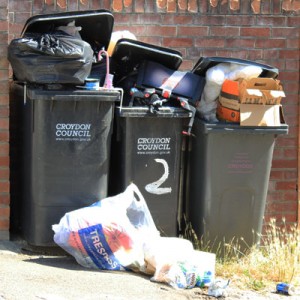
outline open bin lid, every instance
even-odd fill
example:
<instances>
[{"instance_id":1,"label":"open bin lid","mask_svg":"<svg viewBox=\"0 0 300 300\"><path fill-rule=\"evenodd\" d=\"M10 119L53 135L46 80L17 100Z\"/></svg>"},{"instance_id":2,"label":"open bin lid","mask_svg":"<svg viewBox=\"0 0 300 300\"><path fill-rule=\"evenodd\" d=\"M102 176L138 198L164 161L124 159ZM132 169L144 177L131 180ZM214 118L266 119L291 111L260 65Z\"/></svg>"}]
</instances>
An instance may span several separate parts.
<instances>
[{"instance_id":1,"label":"open bin lid","mask_svg":"<svg viewBox=\"0 0 300 300\"><path fill-rule=\"evenodd\" d=\"M201 76L205 76L207 70L216 65L220 63L233 63L246 66L256 66L262 68L263 70L259 77L276 78L278 77L279 71L278 69L268 65L259 63L253 61L235 58L221 57L200 57L200 58L193 68L192 72Z\"/></svg>"},{"instance_id":2,"label":"open bin lid","mask_svg":"<svg viewBox=\"0 0 300 300\"><path fill-rule=\"evenodd\" d=\"M107 49L110 41L114 23L114 18L110 11L106 10L90 10L86 11L77 11L33 16L26 21L21 35L22 37L27 33L47 33L51 32L56 28L60 26L65 26L74 20L77 27L82 27L80 34L81 38L88 43L89 43L94 51L104 48Z\"/></svg>"},{"instance_id":3,"label":"open bin lid","mask_svg":"<svg viewBox=\"0 0 300 300\"><path fill-rule=\"evenodd\" d=\"M114 50L112 54L112 62L118 74L119 73L128 74L138 67L145 60L159 63L171 69L177 70L182 62L182 55L179 51L150 44L139 41L124 38L117 41Z\"/></svg>"}]
</instances>

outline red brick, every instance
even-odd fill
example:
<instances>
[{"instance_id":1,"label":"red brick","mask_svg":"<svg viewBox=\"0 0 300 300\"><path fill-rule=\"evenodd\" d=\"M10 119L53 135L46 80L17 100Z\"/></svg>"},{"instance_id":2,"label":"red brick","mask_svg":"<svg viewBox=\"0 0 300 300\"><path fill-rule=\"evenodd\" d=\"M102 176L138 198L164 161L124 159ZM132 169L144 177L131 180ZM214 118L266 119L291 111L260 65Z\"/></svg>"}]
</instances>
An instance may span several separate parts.
<instances>
[{"instance_id":1,"label":"red brick","mask_svg":"<svg viewBox=\"0 0 300 300\"><path fill-rule=\"evenodd\" d=\"M224 26L225 23L226 25L226 17L224 16L203 15L202 15L198 14L194 16L194 24L197 25L205 25L209 26L216 25Z\"/></svg>"},{"instance_id":2,"label":"red brick","mask_svg":"<svg viewBox=\"0 0 300 300\"><path fill-rule=\"evenodd\" d=\"M201 39L196 41L195 44L195 46L202 47L208 47L224 48L225 46L225 40L222 38L204 38L206 39Z\"/></svg>"},{"instance_id":3,"label":"red brick","mask_svg":"<svg viewBox=\"0 0 300 300\"><path fill-rule=\"evenodd\" d=\"M284 174L284 179L288 179L289 180L293 179L297 179L298 174L297 171L285 171Z\"/></svg>"},{"instance_id":4,"label":"red brick","mask_svg":"<svg viewBox=\"0 0 300 300\"><path fill-rule=\"evenodd\" d=\"M132 11L133 2L132 4L132 2L134 1L130 0L123 0L123 4L126 10L127 7L127 9L130 8L129 12L130 11ZM141 1L139 2L143 3L146 1Z\"/></svg>"},{"instance_id":5,"label":"red brick","mask_svg":"<svg viewBox=\"0 0 300 300\"><path fill-rule=\"evenodd\" d=\"M271 57L274 59L280 58L279 57L279 50L275 49L263 49L263 59L267 59Z\"/></svg>"},{"instance_id":6,"label":"red brick","mask_svg":"<svg viewBox=\"0 0 300 300\"><path fill-rule=\"evenodd\" d=\"M138 37L139 36L147 35L146 32L147 29L146 26L141 26L137 25L136 27L135 25L130 27L130 32L134 34L134 35ZM123 29L124 31L127 28L128 31L128 27L124 26Z\"/></svg>"},{"instance_id":7,"label":"red brick","mask_svg":"<svg viewBox=\"0 0 300 300\"><path fill-rule=\"evenodd\" d=\"M138 23L143 25L148 24L165 24L170 25L168 24L173 24L176 22L170 21L172 22L165 21L165 18L169 18L168 17L172 18L173 17L166 14L166 15L162 17L160 14L147 14L143 16L143 17L136 20L130 20L133 22Z\"/></svg>"},{"instance_id":8,"label":"red brick","mask_svg":"<svg viewBox=\"0 0 300 300\"><path fill-rule=\"evenodd\" d=\"M156 0L156 4L158 9L166 9L167 5L167 0Z\"/></svg>"},{"instance_id":9,"label":"red brick","mask_svg":"<svg viewBox=\"0 0 300 300\"><path fill-rule=\"evenodd\" d=\"M199 9L197 0L189 0L188 3L188 11L192 13L197 13ZM204 4L205 3L200 3L200 7L201 5L203 8Z\"/></svg>"},{"instance_id":10,"label":"red brick","mask_svg":"<svg viewBox=\"0 0 300 300\"><path fill-rule=\"evenodd\" d=\"M261 0L253 0L251 3L251 7L253 12L256 14L260 13L261 7Z\"/></svg>"},{"instance_id":11,"label":"red brick","mask_svg":"<svg viewBox=\"0 0 300 300\"><path fill-rule=\"evenodd\" d=\"M0 141L0 151L0 156L8 156L9 154L9 144L7 143L1 143L2 142L4 141Z\"/></svg>"},{"instance_id":12,"label":"red brick","mask_svg":"<svg viewBox=\"0 0 300 300\"><path fill-rule=\"evenodd\" d=\"M166 25L173 24L180 24L178 27L190 24L193 24L193 18L191 18L190 14L189 16L185 15L163 14L161 20L162 18L162 24L168 24ZM158 18L160 18L160 15L154 15Z\"/></svg>"},{"instance_id":13,"label":"red brick","mask_svg":"<svg viewBox=\"0 0 300 300\"><path fill-rule=\"evenodd\" d=\"M232 16L228 15L226 19L226 25L229 26L237 26L238 28L241 26L254 26L255 24L255 18L254 18L251 16L244 15L242 16L238 15L234 15Z\"/></svg>"},{"instance_id":14,"label":"red brick","mask_svg":"<svg viewBox=\"0 0 300 300\"><path fill-rule=\"evenodd\" d=\"M299 72L293 71L282 71L284 72L280 72L280 77L282 81L296 81L298 84L299 80Z\"/></svg>"},{"instance_id":15,"label":"red brick","mask_svg":"<svg viewBox=\"0 0 300 300\"><path fill-rule=\"evenodd\" d=\"M6 218L8 219L0 219L0 231L4 230L8 230L9 228L9 217Z\"/></svg>"},{"instance_id":16,"label":"red brick","mask_svg":"<svg viewBox=\"0 0 300 300\"><path fill-rule=\"evenodd\" d=\"M282 179L280 180L284 179L284 173L283 171L279 171L271 169L270 176L270 180L275 180Z\"/></svg>"},{"instance_id":17,"label":"red brick","mask_svg":"<svg viewBox=\"0 0 300 300\"><path fill-rule=\"evenodd\" d=\"M273 163L272 167L275 168L282 168L286 169L293 168L297 168L297 160L274 160Z\"/></svg>"},{"instance_id":18,"label":"red brick","mask_svg":"<svg viewBox=\"0 0 300 300\"><path fill-rule=\"evenodd\" d=\"M269 205L268 206L268 210L271 212L279 212L283 213L292 212L297 210L298 205L296 201L288 201L290 202L284 201L286 202L276 202Z\"/></svg>"},{"instance_id":19,"label":"red brick","mask_svg":"<svg viewBox=\"0 0 300 300\"><path fill-rule=\"evenodd\" d=\"M152 25L148 25L146 29L146 34L152 36L163 36L161 37L168 36L176 36L176 27L174 26L164 26Z\"/></svg>"},{"instance_id":20,"label":"red brick","mask_svg":"<svg viewBox=\"0 0 300 300\"><path fill-rule=\"evenodd\" d=\"M205 26L179 26L178 29L178 36L194 36L198 38L200 36L207 36L209 28Z\"/></svg>"},{"instance_id":21,"label":"red brick","mask_svg":"<svg viewBox=\"0 0 300 300\"><path fill-rule=\"evenodd\" d=\"M247 59L255 61L262 60L263 58L263 50L261 49L258 49L254 50L249 50Z\"/></svg>"},{"instance_id":22,"label":"red brick","mask_svg":"<svg viewBox=\"0 0 300 300\"><path fill-rule=\"evenodd\" d=\"M7 20L8 12L7 8L5 7L0 7L0 20Z\"/></svg>"},{"instance_id":23,"label":"red brick","mask_svg":"<svg viewBox=\"0 0 300 300\"><path fill-rule=\"evenodd\" d=\"M225 47L228 48L254 48L255 42L255 40L253 39L231 38L227 38L229 39L226 39Z\"/></svg>"},{"instance_id":24,"label":"red brick","mask_svg":"<svg viewBox=\"0 0 300 300\"><path fill-rule=\"evenodd\" d=\"M143 41L142 39L143 42L156 45L161 46L161 38L159 37L143 37Z\"/></svg>"},{"instance_id":25,"label":"red brick","mask_svg":"<svg viewBox=\"0 0 300 300\"><path fill-rule=\"evenodd\" d=\"M1 194L0 192L0 204L3 205L8 205L10 203L10 199L9 194Z\"/></svg>"},{"instance_id":26,"label":"red brick","mask_svg":"<svg viewBox=\"0 0 300 300\"><path fill-rule=\"evenodd\" d=\"M117 12L121 12L123 9L123 7L122 0L113 0L112 3L112 10Z\"/></svg>"},{"instance_id":27,"label":"red brick","mask_svg":"<svg viewBox=\"0 0 300 300\"><path fill-rule=\"evenodd\" d=\"M299 39L288 39L286 40L287 46L287 48L290 49L295 48L295 49L299 48Z\"/></svg>"},{"instance_id":28,"label":"red brick","mask_svg":"<svg viewBox=\"0 0 300 300\"><path fill-rule=\"evenodd\" d=\"M76 10L80 9L78 7L78 0L68 0L68 10Z\"/></svg>"},{"instance_id":29,"label":"red brick","mask_svg":"<svg viewBox=\"0 0 300 300\"><path fill-rule=\"evenodd\" d=\"M289 17L287 18L287 22L286 26L289 27L298 27L300 23L300 15L296 16ZM298 0L299 2L300 5L300 1Z\"/></svg>"},{"instance_id":30,"label":"red brick","mask_svg":"<svg viewBox=\"0 0 300 300\"><path fill-rule=\"evenodd\" d=\"M7 131L2 131L1 129L3 128L0 128L0 140L2 142L8 142L9 140L9 132Z\"/></svg>"},{"instance_id":31,"label":"red brick","mask_svg":"<svg viewBox=\"0 0 300 300\"><path fill-rule=\"evenodd\" d=\"M9 157L8 156L6 157L1 157L0 155L0 167L9 167Z\"/></svg>"},{"instance_id":32,"label":"red brick","mask_svg":"<svg viewBox=\"0 0 300 300\"><path fill-rule=\"evenodd\" d=\"M27 1L23 0L20 6L20 0L10 0L8 1L9 7L9 11L16 12L31 12L32 10L32 1ZM45 0L45 2L48 2L50 0Z\"/></svg>"},{"instance_id":33,"label":"red brick","mask_svg":"<svg viewBox=\"0 0 300 300\"><path fill-rule=\"evenodd\" d=\"M7 181L0 181L0 189L1 193L8 193L9 191L9 182Z\"/></svg>"},{"instance_id":34,"label":"red brick","mask_svg":"<svg viewBox=\"0 0 300 300\"><path fill-rule=\"evenodd\" d=\"M280 56L279 56L280 58L289 59L294 59L296 57L300 58L299 57L299 49L297 50L292 50L286 49L284 50L280 50Z\"/></svg>"},{"instance_id":35,"label":"red brick","mask_svg":"<svg viewBox=\"0 0 300 300\"><path fill-rule=\"evenodd\" d=\"M168 47L187 47L191 47L193 44L193 39L187 38L164 38L163 41L163 46Z\"/></svg>"},{"instance_id":36,"label":"red brick","mask_svg":"<svg viewBox=\"0 0 300 300\"><path fill-rule=\"evenodd\" d=\"M0 180L7 180L9 179L9 175L10 173L8 168L0 168Z\"/></svg>"},{"instance_id":37,"label":"red brick","mask_svg":"<svg viewBox=\"0 0 300 300\"><path fill-rule=\"evenodd\" d=\"M276 190L292 190L296 191L297 187L297 183L294 181L278 181L280 182L276 182Z\"/></svg>"},{"instance_id":38,"label":"red brick","mask_svg":"<svg viewBox=\"0 0 300 300\"><path fill-rule=\"evenodd\" d=\"M285 191L284 194L283 200L292 201L298 201L298 195L297 191Z\"/></svg>"},{"instance_id":39,"label":"red brick","mask_svg":"<svg viewBox=\"0 0 300 300\"><path fill-rule=\"evenodd\" d=\"M210 28L209 32L210 36L215 36L232 37L238 37L239 35L239 27L229 26L231 27L225 26L227 27L221 26L213 26L215 27L210 27Z\"/></svg>"},{"instance_id":40,"label":"red brick","mask_svg":"<svg viewBox=\"0 0 300 300\"><path fill-rule=\"evenodd\" d=\"M32 3L32 9L34 13L35 14L39 14L43 9L43 1L39 0L33 0Z\"/></svg>"},{"instance_id":41,"label":"red brick","mask_svg":"<svg viewBox=\"0 0 300 300\"><path fill-rule=\"evenodd\" d=\"M275 16L277 17L271 16L263 16L261 15L256 17L256 24L260 26L270 27L268 26L275 27L285 27L286 23L286 17L284 16Z\"/></svg>"},{"instance_id":42,"label":"red brick","mask_svg":"<svg viewBox=\"0 0 300 300\"><path fill-rule=\"evenodd\" d=\"M285 48L286 46L286 39L280 38L274 39L276 38L271 38L269 39L256 39L255 44L256 48L265 48L263 49L270 48Z\"/></svg>"},{"instance_id":43,"label":"red brick","mask_svg":"<svg viewBox=\"0 0 300 300\"><path fill-rule=\"evenodd\" d=\"M300 66L299 60L287 60L286 63L286 69L289 70L299 70L299 66Z\"/></svg>"},{"instance_id":44,"label":"red brick","mask_svg":"<svg viewBox=\"0 0 300 300\"><path fill-rule=\"evenodd\" d=\"M275 27L273 28L272 29L272 36L274 37L291 38L299 37L299 30L298 30L294 27Z\"/></svg>"},{"instance_id":45,"label":"red brick","mask_svg":"<svg viewBox=\"0 0 300 300\"><path fill-rule=\"evenodd\" d=\"M7 117L9 117L9 111L8 107L4 106L0 106L0 118Z\"/></svg>"},{"instance_id":46,"label":"red brick","mask_svg":"<svg viewBox=\"0 0 300 300\"><path fill-rule=\"evenodd\" d=\"M5 19L5 21L0 21L0 31L8 31L8 23Z\"/></svg>"},{"instance_id":47,"label":"red brick","mask_svg":"<svg viewBox=\"0 0 300 300\"><path fill-rule=\"evenodd\" d=\"M177 2L176 0L168 0L167 3L167 11L168 13L172 13L176 12L177 4L176 6Z\"/></svg>"},{"instance_id":48,"label":"red brick","mask_svg":"<svg viewBox=\"0 0 300 300\"><path fill-rule=\"evenodd\" d=\"M0 118L0 127L2 130L7 129L8 131L9 126L9 122L8 118Z\"/></svg>"},{"instance_id":49,"label":"red brick","mask_svg":"<svg viewBox=\"0 0 300 300\"><path fill-rule=\"evenodd\" d=\"M180 67L180 70L184 71L191 70L194 65L194 62L193 62L189 60L184 60L186 61L183 61Z\"/></svg>"},{"instance_id":50,"label":"red brick","mask_svg":"<svg viewBox=\"0 0 300 300\"><path fill-rule=\"evenodd\" d=\"M246 36L253 37L269 37L270 35L270 28L266 28L256 27L255 28L251 27L242 27L240 30L240 35L246 37Z\"/></svg>"},{"instance_id":51,"label":"red brick","mask_svg":"<svg viewBox=\"0 0 300 300\"><path fill-rule=\"evenodd\" d=\"M9 99L8 95L3 94L3 96L0 92L0 106L4 105L8 105L9 101Z\"/></svg>"},{"instance_id":52,"label":"red brick","mask_svg":"<svg viewBox=\"0 0 300 300\"><path fill-rule=\"evenodd\" d=\"M145 9L145 3L142 1L139 1L135 2L135 12L140 13L144 13ZM148 10L150 10L149 8L148 6Z\"/></svg>"}]
</instances>

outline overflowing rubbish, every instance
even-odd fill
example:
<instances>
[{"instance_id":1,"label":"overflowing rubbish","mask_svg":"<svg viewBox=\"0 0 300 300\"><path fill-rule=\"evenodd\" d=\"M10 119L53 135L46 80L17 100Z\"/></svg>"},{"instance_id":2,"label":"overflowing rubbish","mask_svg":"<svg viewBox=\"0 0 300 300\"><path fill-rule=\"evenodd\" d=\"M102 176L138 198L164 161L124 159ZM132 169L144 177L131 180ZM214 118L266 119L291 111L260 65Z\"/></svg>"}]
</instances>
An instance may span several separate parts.
<instances>
[{"instance_id":1,"label":"overflowing rubbish","mask_svg":"<svg viewBox=\"0 0 300 300\"><path fill-rule=\"evenodd\" d=\"M211 283L208 289L208 294L209 296L220 297L225 297L228 295L226 290L229 285L230 281L231 280L216 279L215 281Z\"/></svg>"},{"instance_id":2,"label":"overflowing rubbish","mask_svg":"<svg viewBox=\"0 0 300 300\"><path fill-rule=\"evenodd\" d=\"M194 250L192 243L182 238L170 237L161 237L154 223L150 212L143 196L136 185L131 183L124 192L113 197L109 197L97 202L90 206L66 213L61 219L59 223L52 226L54 233L54 242L74 257L79 264L88 268L106 270L118 270L139 272L152 276L151 281L166 283L175 288L188 288L209 286L214 281L215 267L215 254Z\"/></svg>"},{"instance_id":3,"label":"overflowing rubbish","mask_svg":"<svg viewBox=\"0 0 300 300\"><path fill-rule=\"evenodd\" d=\"M114 137L122 158L126 157L127 162L122 161L117 167L116 185L125 177L123 184L137 180L148 194L145 198L136 184L130 183L124 191L109 197L107 190L108 181L103 180L104 184L92 184L96 173L90 172L85 184L78 184L78 208L73 208L73 196L60 195L63 203L43 210L48 220L61 218L57 224L52 224L54 242L75 258L80 265L92 269L139 272L151 276L151 281L165 283L175 288L186 289L197 287L207 287L209 296L226 297L230 280L215 279L215 254L196 250L190 241L175 236L181 228L183 210L194 210L189 214L199 222L201 212L216 211L218 209L191 209L192 201L183 204L182 194L186 191L184 177L192 167L186 165L185 148L192 145L198 118L214 126L208 130L222 132L217 123L236 123L242 126L279 126L285 123L282 110L281 100L285 95L279 80L277 80L278 70L273 67L245 60L226 58L200 58L191 71L179 71L183 55L178 51L141 42L128 30L113 32L113 17L110 12L103 10L68 13L32 18L26 24L21 38L13 39L8 48L8 60L12 64L14 80L25 85L22 96L32 101L28 110L33 114L43 113L44 118L34 116L34 120L46 120L46 112L57 113L59 105L67 105L58 113L57 120L52 116L48 128L57 128L55 142L66 145L67 150L79 149L78 157L85 157L74 168L79 174L81 166L101 164L90 160L95 154L88 154L87 141L95 145L94 129L91 119L92 114L81 109L82 119L73 113L83 101L88 106L100 97L106 103L112 98L121 105L108 108L109 121L96 117L95 123L112 124L113 118L118 129ZM40 161L35 161L36 157L46 160L48 156L38 152L41 148L30 145L26 149L37 150L32 155L29 168L39 171L41 176L27 176L45 178L46 194L42 199L58 194L67 187L70 176L62 176L54 170L49 177ZM249 152L249 148L235 153L228 150L229 162L225 164L231 174L252 174L253 158L244 154ZM52 233L49 225L31 226L44 218L35 211L28 213L28 232L43 227L39 236L32 233L32 237L40 238ZM153 206L155 213L164 211L159 219L172 232L172 236L161 236L147 203L148 197L155 199ZM233 202L235 195L240 199L244 178L241 183L232 175L235 182L230 186L238 186L239 191L229 194L226 210L232 202L236 210L238 201ZM277 293L292 295L295 289L290 285L282 283L276 286ZM82 205L88 201L83 197L91 190L97 195L97 201L90 205ZM39 185L28 181L25 187L31 189L26 194L31 195L38 191ZM59 190L51 185L53 177L59 177L64 184ZM49 135L36 129L34 144L42 137ZM196 166L200 151L197 152L193 163L198 170L205 170L206 166ZM44 108L50 101L35 101L45 99L57 102L48 109ZM105 162L114 176L113 164L104 158ZM95 111L104 112L104 106L100 102ZM84 136L74 129L82 127L86 129ZM146 175L146 167L152 176L158 167L160 171L153 177ZM224 159L224 143L213 149L223 149L222 161ZM70 111L66 112L71 99L75 100ZM164 195L164 208L157 200ZM207 178L203 176L190 176L196 182L198 178ZM111 140L103 137L102 145ZM209 201L209 206L213 207L216 201ZM103 135L102 128L95 136ZM218 228L215 237L224 229ZM156 122L156 130L149 128ZM103 198L98 197L103 192L107 195ZM134 160L135 167L128 166ZM242 221L248 228L242 213ZM24 108L29 106L24 100ZM188 191L193 197L193 189ZM102 169L103 177L108 178ZM197 182L197 188L203 183ZM58 206L63 209L56 212ZM166 214L172 221L166 220ZM218 227L222 223L218 218ZM50 124L54 119L57 124ZM62 116L69 117L65 121Z\"/></svg>"},{"instance_id":4,"label":"overflowing rubbish","mask_svg":"<svg viewBox=\"0 0 300 300\"><path fill-rule=\"evenodd\" d=\"M141 269L144 265L144 257L143 248L146 242L145 237L151 242L153 238L159 235L145 201L135 184L131 184L124 192L114 197L110 197L97 202L90 206L67 213L60 221L59 224L53 225L54 235L54 241L76 259L78 263L85 267L96 269L113 270L124 270L129 269L137 271Z\"/></svg>"},{"instance_id":5,"label":"overflowing rubbish","mask_svg":"<svg viewBox=\"0 0 300 300\"><path fill-rule=\"evenodd\" d=\"M12 66L16 80L21 81L39 83L51 83L82 84L90 73L94 59L93 51L90 44L78 37L79 31L74 31L74 35L70 35L64 31L58 28L53 32L40 34L36 33L28 33L21 38L13 39L8 48L8 59ZM72 28L69 25L65 28ZM77 26L75 28L79 30Z\"/></svg>"}]
</instances>

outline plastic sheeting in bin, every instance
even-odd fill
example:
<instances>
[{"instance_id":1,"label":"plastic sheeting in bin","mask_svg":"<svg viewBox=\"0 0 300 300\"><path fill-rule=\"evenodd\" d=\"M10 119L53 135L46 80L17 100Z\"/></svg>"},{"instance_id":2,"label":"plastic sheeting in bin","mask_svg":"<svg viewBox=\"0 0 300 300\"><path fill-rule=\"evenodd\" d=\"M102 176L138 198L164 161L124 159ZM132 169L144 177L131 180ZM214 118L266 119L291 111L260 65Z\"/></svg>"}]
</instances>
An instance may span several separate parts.
<instances>
[{"instance_id":1,"label":"plastic sheeting in bin","mask_svg":"<svg viewBox=\"0 0 300 300\"><path fill-rule=\"evenodd\" d=\"M288 132L288 126L284 125L277 127L241 127L236 124L214 123L207 123L196 117L193 130L195 136L191 138L191 149L188 166L187 195L186 211L190 222L198 237L202 237L204 244L209 245L216 251L218 247L233 240L239 243L242 251L259 242L259 237L262 227L270 173L275 140L277 136Z\"/></svg>"},{"instance_id":2,"label":"plastic sheeting in bin","mask_svg":"<svg viewBox=\"0 0 300 300\"><path fill-rule=\"evenodd\" d=\"M25 87L15 83L11 91L15 101L23 105L23 179L23 197L21 206L22 210L21 222L23 235L29 244L40 246L49 246L54 245L51 226L59 221L66 212L89 205L106 197L108 188L108 177L110 158L111 139L115 101L120 100L120 92L116 90L105 91L79 90L56 90L43 88Z\"/></svg>"},{"instance_id":3,"label":"plastic sheeting in bin","mask_svg":"<svg viewBox=\"0 0 300 300\"><path fill-rule=\"evenodd\" d=\"M148 107L117 107L116 112L116 135L113 144L112 151L111 192L116 194L123 190L129 183L133 182L138 186L146 201L156 225L162 235L173 236L177 236L180 223L182 208L182 182L183 161L182 156L185 149L185 139L182 133L189 121L190 117L190 113L180 108L164 107L160 108L154 113L151 114Z\"/></svg>"}]
</instances>

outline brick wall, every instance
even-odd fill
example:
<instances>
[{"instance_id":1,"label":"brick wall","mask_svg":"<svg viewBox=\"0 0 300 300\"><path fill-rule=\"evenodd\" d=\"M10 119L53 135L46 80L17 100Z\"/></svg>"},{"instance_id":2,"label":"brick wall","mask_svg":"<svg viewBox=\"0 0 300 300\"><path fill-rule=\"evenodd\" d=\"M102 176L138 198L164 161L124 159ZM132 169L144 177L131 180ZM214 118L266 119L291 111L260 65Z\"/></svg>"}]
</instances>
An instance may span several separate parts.
<instances>
[{"instance_id":1,"label":"brick wall","mask_svg":"<svg viewBox=\"0 0 300 300\"><path fill-rule=\"evenodd\" d=\"M104 8L113 11L115 19L115 30L127 29L134 33L139 40L167 47L173 48L182 52L184 59L181 69L188 70L194 65L200 56L226 56L254 60L272 65L279 68L281 80L287 95L283 102L286 120L290 127L288 136L278 136L275 148L268 197L266 213L266 220L272 217L276 217L279 223L283 216L289 222L299 222L298 215L298 177L299 88L300 0L209 0L205 1L189 0L159 0L155 1L141 0L30 0L23 1L15 0L0 0L0 130L0 239L8 238L9 222L9 181L8 116L9 112L8 81L9 72L6 57L8 41L19 36L25 22L31 15L72 10L83 10ZM12 197L17 191L11 191ZM16 121L10 126L17 126Z\"/></svg>"}]
</instances>

